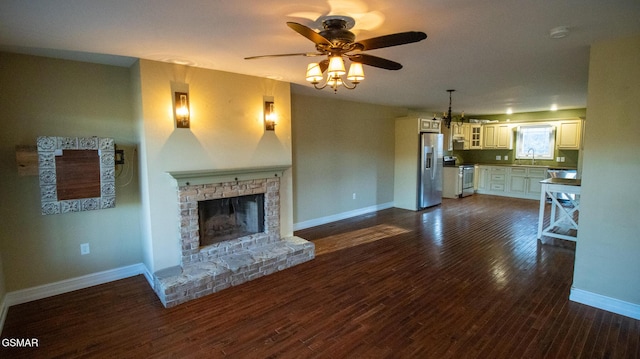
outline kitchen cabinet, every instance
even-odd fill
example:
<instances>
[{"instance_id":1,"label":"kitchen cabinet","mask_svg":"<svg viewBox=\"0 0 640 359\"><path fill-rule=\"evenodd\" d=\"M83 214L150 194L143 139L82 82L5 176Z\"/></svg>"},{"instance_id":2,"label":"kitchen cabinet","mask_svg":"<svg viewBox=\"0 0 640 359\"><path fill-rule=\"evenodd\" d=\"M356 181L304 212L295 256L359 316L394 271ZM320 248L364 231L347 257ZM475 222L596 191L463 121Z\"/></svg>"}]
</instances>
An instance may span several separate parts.
<instances>
[{"instance_id":1,"label":"kitchen cabinet","mask_svg":"<svg viewBox=\"0 0 640 359\"><path fill-rule=\"evenodd\" d=\"M492 192L504 192L506 189L506 181L507 167L491 167L489 175L489 190Z\"/></svg>"},{"instance_id":2,"label":"kitchen cabinet","mask_svg":"<svg viewBox=\"0 0 640 359\"><path fill-rule=\"evenodd\" d=\"M487 194L530 199L538 199L540 195L541 189L540 181L546 179L546 167L508 166L489 166L479 165L477 169L478 180L477 193L482 194Z\"/></svg>"},{"instance_id":3,"label":"kitchen cabinet","mask_svg":"<svg viewBox=\"0 0 640 359\"><path fill-rule=\"evenodd\" d=\"M420 118L422 119L418 119L419 123L419 131L422 132L435 132L440 133L441 131L441 122L440 120L432 119Z\"/></svg>"},{"instance_id":4,"label":"kitchen cabinet","mask_svg":"<svg viewBox=\"0 0 640 359\"><path fill-rule=\"evenodd\" d=\"M468 132L469 134L469 124L467 123L453 123L451 124L452 136L455 138L467 138L469 137Z\"/></svg>"},{"instance_id":5,"label":"kitchen cabinet","mask_svg":"<svg viewBox=\"0 0 640 359\"><path fill-rule=\"evenodd\" d=\"M503 166L478 166L477 168L478 184L476 189L478 193L491 194L504 192L506 188L506 181L507 167Z\"/></svg>"},{"instance_id":6,"label":"kitchen cabinet","mask_svg":"<svg viewBox=\"0 0 640 359\"><path fill-rule=\"evenodd\" d=\"M546 168L517 167L509 167L509 182L508 191L510 195L517 197L536 199L540 197L541 186L540 182L546 178Z\"/></svg>"},{"instance_id":7,"label":"kitchen cabinet","mask_svg":"<svg viewBox=\"0 0 640 359\"><path fill-rule=\"evenodd\" d=\"M511 126L507 125L499 124L488 124L482 126L482 149L513 149L513 132Z\"/></svg>"},{"instance_id":8,"label":"kitchen cabinet","mask_svg":"<svg viewBox=\"0 0 640 359\"><path fill-rule=\"evenodd\" d=\"M463 124L456 123L452 123L450 133L450 146L449 150L473 150L482 149L482 124L461 123Z\"/></svg>"},{"instance_id":9,"label":"kitchen cabinet","mask_svg":"<svg viewBox=\"0 0 640 359\"><path fill-rule=\"evenodd\" d=\"M490 168L487 166L476 166L476 170L474 175L475 187L476 192L481 193L486 193L489 188L489 178Z\"/></svg>"},{"instance_id":10,"label":"kitchen cabinet","mask_svg":"<svg viewBox=\"0 0 640 359\"><path fill-rule=\"evenodd\" d=\"M459 167L443 167L443 189L442 196L445 198L459 198L461 186L460 181L460 172Z\"/></svg>"},{"instance_id":11,"label":"kitchen cabinet","mask_svg":"<svg viewBox=\"0 0 640 359\"><path fill-rule=\"evenodd\" d=\"M573 120L571 121L562 121L557 124L556 149L576 150L580 149L582 133L582 120Z\"/></svg>"},{"instance_id":12,"label":"kitchen cabinet","mask_svg":"<svg viewBox=\"0 0 640 359\"><path fill-rule=\"evenodd\" d=\"M449 150L466 150L470 149L469 145L470 141L469 142L470 137L469 130L470 128L468 123L455 123L455 122L451 124L450 133Z\"/></svg>"},{"instance_id":13,"label":"kitchen cabinet","mask_svg":"<svg viewBox=\"0 0 640 359\"><path fill-rule=\"evenodd\" d=\"M469 124L469 132L468 130L469 136L469 149L481 149L482 147L482 126L479 124Z\"/></svg>"}]
</instances>

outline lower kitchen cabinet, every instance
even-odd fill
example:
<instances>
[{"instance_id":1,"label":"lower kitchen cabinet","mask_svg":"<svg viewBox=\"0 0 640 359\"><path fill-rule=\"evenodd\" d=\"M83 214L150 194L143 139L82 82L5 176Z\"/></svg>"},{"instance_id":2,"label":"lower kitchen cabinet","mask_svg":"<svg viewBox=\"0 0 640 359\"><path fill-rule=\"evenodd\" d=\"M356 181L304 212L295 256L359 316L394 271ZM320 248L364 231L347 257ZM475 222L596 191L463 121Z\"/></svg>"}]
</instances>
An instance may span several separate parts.
<instances>
[{"instance_id":1,"label":"lower kitchen cabinet","mask_svg":"<svg viewBox=\"0 0 640 359\"><path fill-rule=\"evenodd\" d=\"M541 186L540 182L546 178L546 168L517 166L512 167L508 166L477 166L478 185L476 191L480 194L487 194L530 199L539 199L541 191Z\"/></svg>"},{"instance_id":2,"label":"lower kitchen cabinet","mask_svg":"<svg viewBox=\"0 0 640 359\"><path fill-rule=\"evenodd\" d=\"M509 193L514 196L519 197L535 199L539 198L541 190L541 186L540 182L546 178L546 169L542 168L512 167L509 170Z\"/></svg>"},{"instance_id":3,"label":"lower kitchen cabinet","mask_svg":"<svg viewBox=\"0 0 640 359\"><path fill-rule=\"evenodd\" d=\"M461 187L460 180L460 172L459 167L443 167L443 190L442 194L443 198L458 198L460 194Z\"/></svg>"},{"instance_id":4,"label":"lower kitchen cabinet","mask_svg":"<svg viewBox=\"0 0 640 359\"><path fill-rule=\"evenodd\" d=\"M504 192L506 188L506 179L507 167L499 166L478 166L475 174L478 178L476 191L479 193L487 193L494 194Z\"/></svg>"}]
</instances>

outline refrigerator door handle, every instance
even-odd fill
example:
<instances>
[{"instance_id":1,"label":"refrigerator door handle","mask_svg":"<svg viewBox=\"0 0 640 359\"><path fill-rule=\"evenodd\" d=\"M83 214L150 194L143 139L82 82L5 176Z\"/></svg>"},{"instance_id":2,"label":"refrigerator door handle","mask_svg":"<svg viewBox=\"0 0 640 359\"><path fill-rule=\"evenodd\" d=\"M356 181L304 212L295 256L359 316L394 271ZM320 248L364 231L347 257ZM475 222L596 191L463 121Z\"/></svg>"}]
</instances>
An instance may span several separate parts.
<instances>
[{"instance_id":1,"label":"refrigerator door handle","mask_svg":"<svg viewBox=\"0 0 640 359\"><path fill-rule=\"evenodd\" d=\"M431 160L430 158L431 163L437 163L436 160L436 154L434 146L431 146ZM432 180L435 179L438 165L434 166L432 166L432 171L431 176Z\"/></svg>"},{"instance_id":2,"label":"refrigerator door handle","mask_svg":"<svg viewBox=\"0 0 640 359\"><path fill-rule=\"evenodd\" d=\"M424 170L428 170L432 168L432 157L430 156L429 155L428 147L425 146L424 149L424 153L423 157L424 163Z\"/></svg>"}]
</instances>

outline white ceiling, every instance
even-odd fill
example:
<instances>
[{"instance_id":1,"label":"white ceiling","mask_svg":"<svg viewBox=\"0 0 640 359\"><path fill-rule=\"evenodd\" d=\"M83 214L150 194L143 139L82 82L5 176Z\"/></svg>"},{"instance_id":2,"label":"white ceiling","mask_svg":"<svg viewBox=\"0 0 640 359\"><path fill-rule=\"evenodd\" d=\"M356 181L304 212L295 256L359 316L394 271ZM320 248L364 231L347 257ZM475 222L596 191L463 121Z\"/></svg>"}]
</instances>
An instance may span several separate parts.
<instances>
[{"instance_id":1,"label":"white ceiling","mask_svg":"<svg viewBox=\"0 0 640 359\"><path fill-rule=\"evenodd\" d=\"M0 5L0 50L128 66L137 58L184 63L206 68L264 77L272 77L298 84L293 91L357 101L407 107L412 109L443 112L448 106L448 89L457 89L453 96L453 111L478 114L503 113L509 106L514 112L545 111L554 103L561 109L586 107L589 47L593 42L640 34L640 0L634 0L341 0L315 0L303 1L281 0L107 0L1 0ZM353 16L357 21L353 31L359 40L403 31L424 31L429 37L422 42L367 52L404 64L404 69L395 72L365 66L366 78L355 90L340 89L336 95L329 88L318 92L304 81L305 66L314 58L294 57L243 60L246 56L283 53L314 52L314 44L285 25L289 20L313 27L318 16L328 14ZM570 34L562 39L550 39L549 30L559 26L569 26Z\"/></svg>"}]
</instances>

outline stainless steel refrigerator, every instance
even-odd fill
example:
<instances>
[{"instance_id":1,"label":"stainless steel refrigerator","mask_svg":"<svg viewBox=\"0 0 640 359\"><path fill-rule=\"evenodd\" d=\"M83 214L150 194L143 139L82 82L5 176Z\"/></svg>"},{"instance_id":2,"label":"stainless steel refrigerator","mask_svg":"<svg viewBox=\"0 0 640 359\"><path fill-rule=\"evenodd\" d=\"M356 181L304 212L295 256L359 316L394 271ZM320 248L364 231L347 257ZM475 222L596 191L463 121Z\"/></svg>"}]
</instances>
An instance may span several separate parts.
<instances>
[{"instance_id":1,"label":"stainless steel refrigerator","mask_svg":"<svg viewBox=\"0 0 640 359\"><path fill-rule=\"evenodd\" d=\"M442 204L443 163L444 158L443 149L443 134L433 133L421 133L420 138L420 146L421 152L419 178L418 186L419 202L420 209Z\"/></svg>"}]
</instances>

